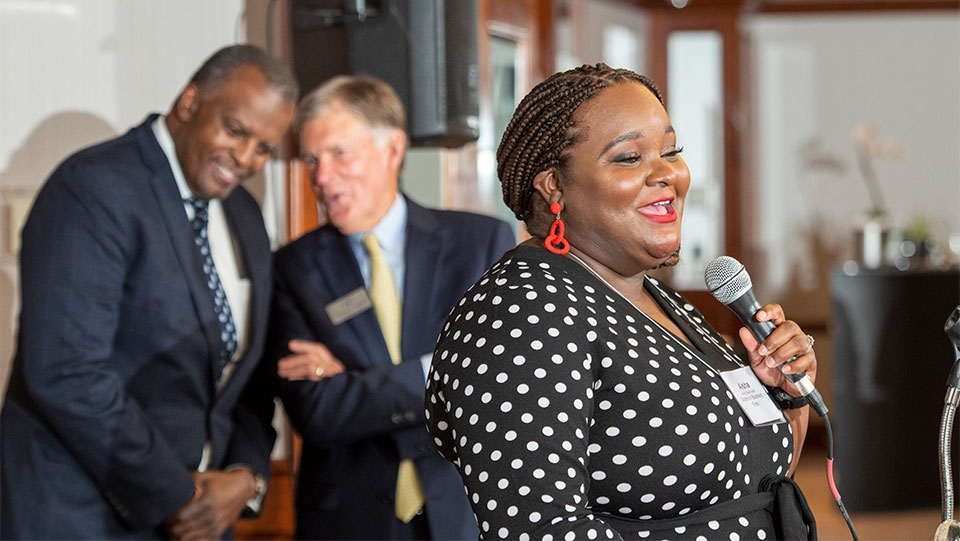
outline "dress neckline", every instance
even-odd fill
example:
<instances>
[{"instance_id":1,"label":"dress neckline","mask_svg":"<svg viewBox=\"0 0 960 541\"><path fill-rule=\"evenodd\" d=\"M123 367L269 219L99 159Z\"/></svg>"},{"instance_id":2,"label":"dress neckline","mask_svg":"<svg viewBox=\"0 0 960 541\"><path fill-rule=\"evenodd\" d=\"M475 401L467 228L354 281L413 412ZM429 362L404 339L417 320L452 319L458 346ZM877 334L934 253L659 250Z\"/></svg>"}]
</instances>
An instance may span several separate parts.
<instances>
[{"instance_id":1,"label":"dress neckline","mask_svg":"<svg viewBox=\"0 0 960 541\"><path fill-rule=\"evenodd\" d=\"M579 274L608 290L638 313L644 320L658 329L703 364L715 372L741 367L745 365L743 361L709 336L711 328L701 314L699 323L693 320L691 313L693 306L688 310L678 304L655 278L644 275L644 287L674 324L691 340L692 346L637 307L621 293L575 255L571 257L550 253L540 247L519 245L513 251L517 253L523 252L522 257L541 262L558 264L562 259L563 270L577 269Z\"/></svg>"}]
</instances>

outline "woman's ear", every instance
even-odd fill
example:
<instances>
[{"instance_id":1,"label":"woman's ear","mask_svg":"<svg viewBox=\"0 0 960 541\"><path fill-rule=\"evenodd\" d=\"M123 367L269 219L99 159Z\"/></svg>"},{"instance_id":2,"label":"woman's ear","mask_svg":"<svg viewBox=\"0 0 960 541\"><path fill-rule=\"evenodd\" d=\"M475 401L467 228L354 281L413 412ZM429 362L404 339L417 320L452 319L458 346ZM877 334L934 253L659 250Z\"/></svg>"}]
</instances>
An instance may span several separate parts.
<instances>
[{"instance_id":1,"label":"woman's ear","mask_svg":"<svg viewBox=\"0 0 960 541\"><path fill-rule=\"evenodd\" d=\"M549 207L551 203L560 201L562 194L556 168L552 168L542 171L535 176L533 180L533 187L537 193L539 193L545 203L544 207Z\"/></svg>"}]
</instances>

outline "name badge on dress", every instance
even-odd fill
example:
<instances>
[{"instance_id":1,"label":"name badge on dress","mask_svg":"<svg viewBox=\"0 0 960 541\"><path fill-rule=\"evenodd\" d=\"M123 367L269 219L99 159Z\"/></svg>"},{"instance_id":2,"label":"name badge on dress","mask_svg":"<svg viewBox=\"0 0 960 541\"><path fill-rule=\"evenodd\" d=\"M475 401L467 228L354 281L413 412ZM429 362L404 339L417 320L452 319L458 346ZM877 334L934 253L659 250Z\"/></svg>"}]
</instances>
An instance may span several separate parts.
<instances>
[{"instance_id":1,"label":"name badge on dress","mask_svg":"<svg viewBox=\"0 0 960 541\"><path fill-rule=\"evenodd\" d=\"M753 425L758 427L785 422L786 420L780 409L773 401L749 365L737 369L719 372L721 377Z\"/></svg>"},{"instance_id":2,"label":"name badge on dress","mask_svg":"<svg viewBox=\"0 0 960 541\"><path fill-rule=\"evenodd\" d=\"M325 308L327 314L333 324L337 325L363 312L372 307L372 302L367 291L363 286L358 288L329 303Z\"/></svg>"}]
</instances>

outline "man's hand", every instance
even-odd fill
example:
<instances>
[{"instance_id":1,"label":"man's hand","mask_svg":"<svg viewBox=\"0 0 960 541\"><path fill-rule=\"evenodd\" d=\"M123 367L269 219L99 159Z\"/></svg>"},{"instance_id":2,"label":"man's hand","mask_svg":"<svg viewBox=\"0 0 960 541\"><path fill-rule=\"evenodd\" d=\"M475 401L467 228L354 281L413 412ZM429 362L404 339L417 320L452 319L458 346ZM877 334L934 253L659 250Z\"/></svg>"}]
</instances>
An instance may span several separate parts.
<instances>
[{"instance_id":1,"label":"man's hand","mask_svg":"<svg viewBox=\"0 0 960 541\"><path fill-rule=\"evenodd\" d=\"M288 345L291 354L280 359L277 365L278 375L288 380L311 380L316 381L344 371L344 365L321 343L304 340L291 340Z\"/></svg>"},{"instance_id":2,"label":"man's hand","mask_svg":"<svg viewBox=\"0 0 960 541\"><path fill-rule=\"evenodd\" d=\"M228 472L218 471L194 472L193 476L198 489L193 499L165 523L165 529L172 539L196 540L205 539L217 539L238 520L248 500L256 496L256 477L249 469L238 469Z\"/></svg>"}]
</instances>

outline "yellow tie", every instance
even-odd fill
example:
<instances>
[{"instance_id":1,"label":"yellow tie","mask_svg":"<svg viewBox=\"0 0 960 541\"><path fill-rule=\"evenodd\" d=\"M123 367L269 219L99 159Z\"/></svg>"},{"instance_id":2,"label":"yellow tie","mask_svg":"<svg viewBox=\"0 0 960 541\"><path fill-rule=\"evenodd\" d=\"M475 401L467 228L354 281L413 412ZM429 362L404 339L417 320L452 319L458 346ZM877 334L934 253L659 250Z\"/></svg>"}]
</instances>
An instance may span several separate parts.
<instances>
[{"instance_id":1,"label":"yellow tie","mask_svg":"<svg viewBox=\"0 0 960 541\"><path fill-rule=\"evenodd\" d=\"M392 275L389 267L384 259L378 240L374 234L368 234L362 239L370 260L371 282L369 291L375 312L393 364L398 364L401 360L400 340L401 336L401 307Z\"/></svg>"},{"instance_id":2,"label":"yellow tie","mask_svg":"<svg viewBox=\"0 0 960 541\"><path fill-rule=\"evenodd\" d=\"M400 348L401 334L401 307L392 274L382 254L378 240L372 233L363 238L363 244L367 251L370 261L371 276L370 295L376 315L392 361L396 365L402 361ZM395 498L395 515L407 524L424 505L423 491L413 461L405 458L399 465Z\"/></svg>"}]
</instances>

